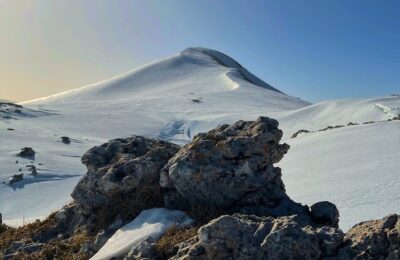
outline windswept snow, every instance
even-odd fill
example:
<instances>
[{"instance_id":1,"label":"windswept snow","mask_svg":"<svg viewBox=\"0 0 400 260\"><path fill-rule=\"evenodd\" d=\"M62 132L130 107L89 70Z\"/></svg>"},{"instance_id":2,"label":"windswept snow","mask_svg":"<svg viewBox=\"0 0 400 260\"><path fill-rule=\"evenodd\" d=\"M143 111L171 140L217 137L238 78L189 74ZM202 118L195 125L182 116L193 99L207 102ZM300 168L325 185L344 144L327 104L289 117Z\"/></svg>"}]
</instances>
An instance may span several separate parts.
<instances>
[{"instance_id":1,"label":"windswept snow","mask_svg":"<svg viewBox=\"0 0 400 260\"><path fill-rule=\"evenodd\" d=\"M151 209L142 211L135 219L118 230L115 233L106 243L90 260L106 260L125 255L133 248L139 245L139 243L150 237L155 240L159 239L168 229L176 227L177 228L181 228L189 225L194 221L182 211L175 211L162 208Z\"/></svg>"},{"instance_id":2,"label":"windswept snow","mask_svg":"<svg viewBox=\"0 0 400 260\"><path fill-rule=\"evenodd\" d=\"M384 112L377 104L395 109L400 108L400 97L396 96L366 99L325 101L313 104L285 94L274 88L252 74L231 58L219 52L203 48L189 48L174 56L142 67L117 77L84 87L40 99L22 103L25 109L48 112L38 117L20 117L16 120L0 118L0 181L5 181L11 176L20 172L24 173L24 180L12 186L0 183L0 211L6 224L21 225L23 219L42 218L54 210L69 202L72 189L86 170L80 163L80 157L88 149L114 138L127 137L134 134L164 139L182 145L189 142L197 133L207 131L223 123L232 123L238 120L253 120L262 115L278 119L286 140L293 146L282 162L283 173L290 195L299 201L307 202L326 199L317 187L327 185L341 191L340 199L334 200L345 213L340 224L346 227L360 220L347 218L355 210L365 220L377 216L367 211L369 204L377 205L386 198L390 200L400 193L385 188L374 197L361 197L371 201L358 204L357 208L346 207L341 201L351 201L352 191L345 192L343 187L350 188L354 181L350 174L365 179L375 179L374 184L388 187L398 180L396 176L399 166L394 162L388 165L378 178L374 168L365 168L365 161L374 164L381 164L381 156L360 157L360 149L384 155L388 154L386 147L400 143L395 134L398 129L398 121L348 127L324 132L304 134L295 139L290 139L291 135L301 129L315 131L328 126L345 125L350 122L359 123L371 121L382 121L392 118L392 114ZM333 158L338 150L348 165L353 165L351 169L343 163L342 182L332 183L342 162L337 160L335 170L329 158ZM38 152L34 161L17 158L16 153L25 146L33 147ZM395 210L393 200L375 209L377 214ZM30 176L26 166L34 163L40 173L36 176ZM373 188L372 182L362 182L363 187L357 196ZM72 137L76 141L67 146L61 142L60 136ZM354 137L342 140L342 133L350 131ZM329 151L323 148L324 141L331 142ZM379 139L382 129L386 129L387 137ZM300 178L305 184L319 182L312 187L297 182ZM341 142L347 142L347 149L340 149ZM364 138L372 142L365 145ZM313 161L320 166L311 167ZM328 178L318 178L321 176L332 176ZM365 134L363 129L370 129ZM294 181L297 186L293 188Z\"/></svg>"},{"instance_id":3,"label":"windswept snow","mask_svg":"<svg viewBox=\"0 0 400 260\"><path fill-rule=\"evenodd\" d=\"M279 166L283 169L283 180L286 186L287 192L294 200L311 205L319 201L328 200L336 204L340 212L340 227L346 230L356 223L372 219L377 219L391 213L400 213L400 177L399 173L400 143L400 121L393 121L365 125L346 127L326 132L307 134L295 139L290 140L291 149Z\"/></svg>"}]
</instances>

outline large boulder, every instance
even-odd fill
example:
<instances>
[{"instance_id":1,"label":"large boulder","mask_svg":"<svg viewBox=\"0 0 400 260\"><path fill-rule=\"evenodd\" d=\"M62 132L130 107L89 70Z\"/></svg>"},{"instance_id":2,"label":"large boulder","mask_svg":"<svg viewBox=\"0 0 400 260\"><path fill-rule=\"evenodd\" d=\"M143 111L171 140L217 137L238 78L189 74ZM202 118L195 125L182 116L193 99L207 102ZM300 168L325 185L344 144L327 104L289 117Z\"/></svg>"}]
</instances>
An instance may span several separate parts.
<instances>
[{"instance_id":1,"label":"large boulder","mask_svg":"<svg viewBox=\"0 0 400 260\"><path fill-rule=\"evenodd\" d=\"M324 257L331 257L335 255L337 249L343 240L343 234L340 230L330 227L326 227L318 228L302 224L295 216L274 218L268 217L260 217L245 215L235 214L231 216L225 215L211 221L199 229L198 236L177 246L178 249L176 255L171 259L264 259L320 259Z\"/></svg>"},{"instance_id":2,"label":"large boulder","mask_svg":"<svg viewBox=\"0 0 400 260\"><path fill-rule=\"evenodd\" d=\"M344 245L339 254L339 259L400 259L400 215L390 215L382 219L363 222L356 225L347 232L345 238Z\"/></svg>"},{"instance_id":3,"label":"large boulder","mask_svg":"<svg viewBox=\"0 0 400 260\"><path fill-rule=\"evenodd\" d=\"M239 211L251 214L274 215L281 215L289 212L272 212L271 208L275 208L283 201L291 209L298 208L291 213L303 210L300 206L289 200L285 192L280 169L272 165L280 161L289 148L288 144L279 144L283 133L278 127L278 121L265 117L260 117L254 121L239 121L232 125L223 125L208 132L196 135L191 143L182 148L168 163L161 172L160 185L171 190L165 197L165 203L167 207L181 209L183 205L187 204L222 210L233 209L240 209Z\"/></svg>"},{"instance_id":4,"label":"large boulder","mask_svg":"<svg viewBox=\"0 0 400 260\"><path fill-rule=\"evenodd\" d=\"M111 212L113 208L117 208L121 211L129 205L132 199L140 200L140 195L153 192L159 188L159 176L162 168L174 154L178 151L180 147L174 144L159 140L151 139L138 136L129 138L112 140L100 146L93 147L83 155L82 162L87 166L88 172L79 182L72 194L75 202L84 213L88 214L92 214L94 210L102 209L106 212ZM157 199L157 193L153 193L154 199ZM158 200L162 201L161 196Z\"/></svg>"}]
</instances>

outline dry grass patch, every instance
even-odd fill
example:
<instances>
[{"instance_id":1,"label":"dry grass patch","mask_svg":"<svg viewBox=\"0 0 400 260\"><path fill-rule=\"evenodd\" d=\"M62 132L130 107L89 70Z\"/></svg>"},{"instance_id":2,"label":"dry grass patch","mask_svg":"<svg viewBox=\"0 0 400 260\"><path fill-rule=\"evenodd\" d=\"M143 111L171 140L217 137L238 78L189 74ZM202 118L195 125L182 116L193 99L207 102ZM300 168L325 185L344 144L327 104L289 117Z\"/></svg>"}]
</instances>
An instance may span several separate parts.
<instances>
[{"instance_id":1,"label":"dry grass patch","mask_svg":"<svg viewBox=\"0 0 400 260\"><path fill-rule=\"evenodd\" d=\"M163 197L164 195L159 185L141 185L137 190L129 194L126 194L110 199L113 203L112 207L107 207L101 208L96 212L97 220L95 231L96 233L101 230L107 227L118 217L124 221L129 221L135 218L144 210L152 208L164 207Z\"/></svg>"},{"instance_id":2,"label":"dry grass patch","mask_svg":"<svg viewBox=\"0 0 400 260\"><path fill-rule=\"evenodd\" d=\"M196 236L199 228L199 226L195 227L194 227L187 229L182 229L172 228L167 231L156 243L155 248L157 259L167 259L173 256L175 252L173 250L175 246L179 244Z\"/></svg>"},{"instance_id":3,"label":"dry grass patch","mask_svg":"<svg viewBox=\"0 0 400 260\"><path fill-rule=\"evenodd\" d=\"M76 259L80 260L89 259L89 256L80 252L81 248L85 243L93 241L94 237L90 235L85 231L79 230L69 237L56 237L45 244L43 246L40 250L30 254L20 251L13 259L35 260L40 259L58 259L63 260L72 259ZM56 223L55 216L55 212L46 219L42 221L38 220L34 222L18 228L15 228L4 226L2 232L0 232L0 260L1 256L5 255L7 249L11 246L13 242L23 242L26 244L34 243L33 238L36 234L55 227Z\"/></svg>"}]
</instances>

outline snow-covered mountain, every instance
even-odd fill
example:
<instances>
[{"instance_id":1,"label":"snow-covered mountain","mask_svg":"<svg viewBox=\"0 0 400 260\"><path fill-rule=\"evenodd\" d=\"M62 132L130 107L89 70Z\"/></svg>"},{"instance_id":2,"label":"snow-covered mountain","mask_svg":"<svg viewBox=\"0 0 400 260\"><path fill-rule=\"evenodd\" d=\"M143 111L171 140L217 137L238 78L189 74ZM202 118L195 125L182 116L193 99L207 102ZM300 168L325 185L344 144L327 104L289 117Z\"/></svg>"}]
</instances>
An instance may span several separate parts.
<instances>
[{"instance_id":1,"label":"snow-covered mountain","mask_svg":"<svg viewBox=\"0 0 400 260\"><path fill-rule=\"evenodd\" d=\"M45 216L70 200L69 194L85 170L80 161L81 155L89 148L113 138L130 136L134 134L165 139L180 144L185 144L196 134L210 129L223 123L231 123L241 119L254 119L261 115L278 119L284 132L284 138L293 147L281 164L288 193L298 201L310 203L327 199L337 204L342 215L341 224L344 229L354 223L381 216L391 212L400 212L400 206L396 201L400 196L400 181L397 175L399 163L393 159L400 155L399 121L385 121L394 115L400 105L400 97L389 97L370 99L325 101L315 104L287 95L256 77L231 58L217 51L203 48L189 48L174 56L155 62L114 78L91 85L21 104L36 116L0 119L0 179L5 182L20 169L25 175L24 180L11 186L5 183L0 185L0 210L6 223L20 225L23 219L28 220ZM331 130L303 134L291 140L290 135L301 129L316 131L327 126L346 125L350 122L361 124ZM25 146L32 147L37 152L35 160L16 158L16 153ZM35 164L40 174L31 177L25 165ZM68 145L61 142L62 135L72 138L72 143ZM362 125L369 121L383 121L376 123Z\"/></svg>"}]
</instances>

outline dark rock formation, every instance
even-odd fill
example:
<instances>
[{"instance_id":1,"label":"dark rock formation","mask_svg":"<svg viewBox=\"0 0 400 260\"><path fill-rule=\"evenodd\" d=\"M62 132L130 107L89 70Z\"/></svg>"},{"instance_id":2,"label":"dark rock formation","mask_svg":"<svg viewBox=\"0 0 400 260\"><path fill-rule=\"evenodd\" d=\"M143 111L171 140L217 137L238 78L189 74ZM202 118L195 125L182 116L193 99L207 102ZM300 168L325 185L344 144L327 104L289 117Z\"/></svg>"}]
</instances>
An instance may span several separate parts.
<instances>
[{"instance_id":1,"label":"dark rock formation","mask_svg":"<svg viewBox=\"0 0 400 260\"><path fill-rule=\"evenodd\" d=\"M199 134L195 136L192 143L185 146L174 156L162 170L160 181L161 186L170 190L165 199L165 206L176 209L184 209L185 201L192 206L198 206L214 209L228 213L232 211L261 215L282 215L293 214L307 210L294 202L287 197L281 177L281 170L272 165L280 161L289 148L288 144L279 144L282 134L276 120L260 116L256 121L239 121L232 125L223 125L206 133Z\"/></svg>"},{"instance_id":2,"label":"dark rock formation","mask_svg":"<svg viewBox=\"0 0 400 260\"><path fill-rule=\"evenodd\" d=\"M23 148L22 148L20 152L16 155L23 158L31 159L34 159L36 153L35 152L31 147L25 147Z\"/></svg>"},{"instance_id":3,"label":"dark rock formation","mask_svg":"<svg viewBox=\"0 0 400 260\"><path fill-rule=\"evenodd\" d=\"M70 138L66 136L62 136L61 139L63 143L68 145L69 144L71 143L71 139Z\"/></svg>"},{"instance_id":4,"label":"dark rock formation","mask_svg":"<svg viewBox=\"0 0 400 260\"><path fill-rule=\"evenodd\" d=\"M339 218L339 212L334 204L327 201L322 201L324 202L318 202L311 206L311 216L314 222L318 223L318 224L330 226L337 228L338 228Z\"/></svg>"}]
</instances>

